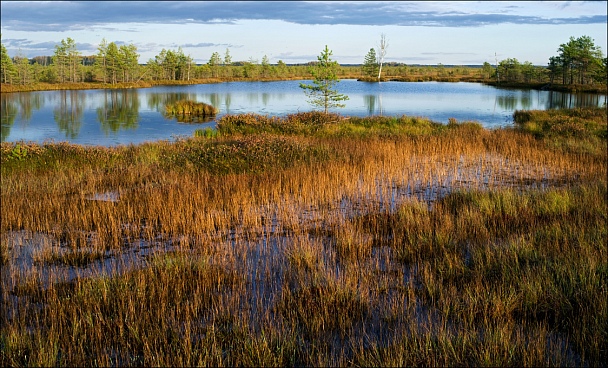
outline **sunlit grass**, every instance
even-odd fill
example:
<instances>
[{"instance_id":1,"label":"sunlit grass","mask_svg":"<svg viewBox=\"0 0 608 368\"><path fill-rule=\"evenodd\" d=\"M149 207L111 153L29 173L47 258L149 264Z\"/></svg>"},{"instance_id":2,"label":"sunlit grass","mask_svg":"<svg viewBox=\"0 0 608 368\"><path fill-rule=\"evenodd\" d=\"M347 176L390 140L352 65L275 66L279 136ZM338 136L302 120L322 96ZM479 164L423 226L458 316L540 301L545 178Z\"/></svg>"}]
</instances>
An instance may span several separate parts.
<instances>
[{"instance_id":1,"label":"sunlit grass","mask_svg":"<svg viewBox=\"0 0 608 368\"><path fill-rule=\"evenodd\" d=\"M186 139L115 148L87 147L68 144L2 143L0 153L2 188L0 255L2 263L0 334L0 363L4 366L46 365L245 366L363 366L460 365L541 366L603 365L606 360L608 306L605 298L608 276L607 231L608 206L606 138L598 120L579 131L552 126L539 133L525 127L485 130L478 123L453 121L445 125L414 117L360 118L308 113L279 118L249 115L226 117L214 132ZM114 263L109 273L94 270L123 255L138 258L137 263ZM30 262L26 252L39 234L47 239L32 250ZM567 149L553 143L567 137L573 142ZM527 122L545 126L533 111ZM79 270L93 270L86 276L70 277Z\"/></svg>"},{"instance_id":2,"label":"sunlit grass","mask_svg":"<svg viewBox=\"0 0 608 368\"><path fill-rule=\"evenodd\" d=\"M523 130L546 142L550 146L569 152L587 152L601 155L606 149L606 140L608 136L608 117L606 108L576 108L576 109L533 111L515 111L514 116L514 123Z\"/></svg>"}]
</instances>

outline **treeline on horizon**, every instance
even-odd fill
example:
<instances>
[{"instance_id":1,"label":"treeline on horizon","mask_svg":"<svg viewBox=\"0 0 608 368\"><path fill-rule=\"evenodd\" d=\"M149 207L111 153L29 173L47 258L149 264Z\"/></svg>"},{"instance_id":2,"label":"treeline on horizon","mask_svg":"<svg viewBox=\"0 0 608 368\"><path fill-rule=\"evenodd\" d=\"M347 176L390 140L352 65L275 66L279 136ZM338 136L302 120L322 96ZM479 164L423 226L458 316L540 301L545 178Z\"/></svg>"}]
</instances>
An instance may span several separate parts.
<instances>
[{"instance_id":1,"label":"treeline on horizon","mask_svg":"<svg viewBox=\"0 0 608 368\"><path fill-rule=\"evenodd\" d=\"M118 45L103 39L99 45L97 54L85 56L77 49L75 40L68 38L56 46L53 56L39 56L32 58L18 55L11 58L3 43L1 47L0 81L3 85L26 86L41 83L55 84L78 83L100 83L114 85L128 83L173 81L192 82L208 80L237 80L298 79L310 77L309 67L316 62L301 64L287 64L281 60L272 65L266 55L261 61L251 58L246 61L233 61L228 47L223 55L214 51L206 64L198 64L180 48L173 50L162 49L160 53L145 64L140 64L136 46L132 44ZM607 85L608 59L589 36L571 37L567 43L559 45L556 56L551 56L546 67L535 65L528 61L521 62L515 58L508 58L494 64L487 62L480 66L447 66L440 63L434 66L385 62L381 78L418 81L433 80L454 81L458 80L483 81L502 83L544 83L568 85ZM373 80L377 61L369 58L369 54L362 57L363 62L359 65L341 65L337 72L339 78L359 78Z\"/></svg>"}]
</instances>

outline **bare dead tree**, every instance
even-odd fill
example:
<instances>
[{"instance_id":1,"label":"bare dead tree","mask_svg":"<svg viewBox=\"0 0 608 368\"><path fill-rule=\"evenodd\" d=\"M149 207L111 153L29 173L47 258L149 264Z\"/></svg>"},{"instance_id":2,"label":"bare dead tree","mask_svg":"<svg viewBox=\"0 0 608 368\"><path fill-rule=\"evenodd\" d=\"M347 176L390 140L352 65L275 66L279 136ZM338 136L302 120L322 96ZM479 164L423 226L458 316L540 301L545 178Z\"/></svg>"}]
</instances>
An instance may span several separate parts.
<instances>
[{"instance_id":1,"label":"bare dead tree","mask_svg":"<svg viewBox=\"0 0 608 368\"><path fill-rule=\"evenodd\" d=\"M383 34L381 34L381 38L378 50L378 59L379 67L378 80L380 80L384 58L386 54L386 51L388 47L388 41L386 40L386 36L383 32Z\"/></svg>"}]
</instances>

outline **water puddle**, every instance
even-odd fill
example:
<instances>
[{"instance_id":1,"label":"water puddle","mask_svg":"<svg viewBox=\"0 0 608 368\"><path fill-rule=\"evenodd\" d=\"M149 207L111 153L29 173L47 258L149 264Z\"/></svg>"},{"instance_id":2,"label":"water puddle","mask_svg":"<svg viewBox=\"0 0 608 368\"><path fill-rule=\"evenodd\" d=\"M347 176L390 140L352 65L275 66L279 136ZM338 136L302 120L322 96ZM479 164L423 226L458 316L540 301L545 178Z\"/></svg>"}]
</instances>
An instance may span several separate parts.
<instances>
[{"instance_id":1,"label":"water puddle","mask_svg":"<svg viewBox=\"0 0 608 368\"><path fill-rule=\"evenodd\" d=\"M96 193L85 198L88 200L97 201L114 202L118 202L120 197L119 193L118 192L110 191L111 192L97 193Z\"/></svg>"},{"instance_id":2,"label":"water puddle","mask_svg":"<svg viewBox=\"0 0 608 368\"><path fill-rule=\"evenodd\" d=\"M301 203L294 197L256 209L259 225L241 226L208 234L213 251L209 258L210 263L233 269L245 279L246 291L240 296L242 313L272 319L277 312L268 307L278 304L285 284L292 282L294 262L310 262L311 267L320 267L323 282L345 288L367 299L373 311L356 322L351 333L385 346L398 339L395 332L411 329L412 320L421 329L429 331L448 326L450 333L457 334L457 328L449 324L437 311L408 298L415 287L418 270L395 260L394 249L380 244L372 246L370 254L357 260L345 260L338 254L334 230L357 217L377 213L392 213L403 203L414 199L427 204L430 210L436 201L457 190L488 190L499 187L520 190L549 188L563 185L568 177L563 173L527 166L500 156L487 155L476 160L461 157L445 162L432 162L433 170L422 170L423 159L397 174L379 173L371 184L359 178L353 195L346 193L334 203L321 208ZM85 246L74 250L47 234L24 231L14 231L2 235L1 241L8 246L8 260L0 270L4 303L16 305L30 287L45 289L54 284L66 283L85 278L120 275L131 270L148 266L150 256L180 250L180 244L188 242L185 236L170 239L160 234L156 240L135 239L119 249L101 250ZM87 200L117 203L121 198L117 191L92 194ZM357 268L361 269L359 285L348 285ZM262 327L259 320L250 317L252 332ZM337 350L343 337L337 332L328 337L335 340ZM370 296L369 285L380 291ZM554 344L564 343L554 336ZM369 239L357 239L363 242L373 242ZM407 314L402 315L405 304Z\"/></svg>"},{"instance_id":3,"label":"water puddle","mask_svg":"<svg viewBox=\"0 0 608 368\"><path fill-rule=\"evenodd\" d=\"M428 164L428 158L422 158L398 175L379 174L371 185L359 178L353 195L344 194L334 205L322 208L297 203L297 198L285 198L283 202L259 208L257 214L262 221L261 229L234 229L230 234L208 234L212 238L230 239L234 247L256 248L248 260L262 263L271 262L267 258L283 252L278 249L280 243L294 241L289 237L289 232L298 231L323 233L334 224L360 216L381 212L394 212L402 203L414 199L427 203L430 209L434 203L455 190L488 190L494 188L513 188L518 190L543 189L564 185L567 177L564 173L557 173L523 164L498 155L487 155L473 160L460 157L444 162L432 162L434 170L422 172L421 164ZM146 263L146 257L153 253L175 250L174 242L163 240L152 241L136 239L120 249L105 251L82 247L74 254L64 244L60 244L49 235L19 231L2 234L2 241L8 245L9 261L2 268L2 286L12 289L35 274L42 288L46 288L52 282L70 282L77 278L116 274L133 267L143 267ZM114 202L120 201L120 194L114 190L90 195L87 200ZM72 264L60 260L70 258L77 258ZM289 217L284 214L286 207L292 212ZM288 219L287 223L280 223L279 218ZM333 240L324 238L324 243Z\"/></svg>"},{"instance_id":4,"label":"water puddle","mask_svg":"<svg viewBox=\"0 0 608 368\"><path fill-rule=\"evenodd\" d=\"M51 235L40 233L33 233L26 231L15 231L3 235L2 241L6 243L8 248L8 260L1 269L2 286L4 290L15 290L21 285L35 283L42 289L46 289L52 284L72 282L77 279L88 277L113 276L137 267L143 267L147 264L146 259L151 255L158 252L166 252L175 250L175 246L167 242L160 242L152 243L148 241L140 240L131 243L125 248L114 250L98 250L91 247L82 247L77 250L73 250L61 245Z\"/></svg>"}]
</instances>

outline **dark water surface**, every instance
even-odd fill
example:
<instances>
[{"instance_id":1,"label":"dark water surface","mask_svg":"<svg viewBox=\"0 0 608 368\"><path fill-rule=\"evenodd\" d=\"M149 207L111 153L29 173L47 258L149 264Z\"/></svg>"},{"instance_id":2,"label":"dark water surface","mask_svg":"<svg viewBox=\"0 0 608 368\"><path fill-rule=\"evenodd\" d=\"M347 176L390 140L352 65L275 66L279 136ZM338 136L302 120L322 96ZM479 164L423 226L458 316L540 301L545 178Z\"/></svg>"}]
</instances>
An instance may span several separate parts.
<instances>
[{"instance_id":1,"label":"dark water surface","mask_svg":"<svg viewBox=\"0 0 608 368\"><path fill-rule=\"evenodd\" d=\"M66 141L79 144L110 146L142 143L146 141L169 140L184 136L192 136L196 129L215 126L214 120L192 123L182 123L163 115L165 104L182 99L189 99L214 105L220 111L216 118L226 114L255 113L267 115L281 115L314 110L299 85L301 81L280 81L276 82L233 82L184 86L161 86L150 88L115 90L88 90L5 93L1 95L1 142L30 141ZM361 116L377 115L394 116L405 115L426 117L445 124L450 119L479 121L484 127L493 128L511 125L514 110L537 110L590 106L604 106L607 96L592 94L574 94L548 91L501 89L477 83L401 82L368 83L343 79L336 87L339 92L349 96L346 107L331 110L342 115Z\"/></svg>"}]
</instances>

